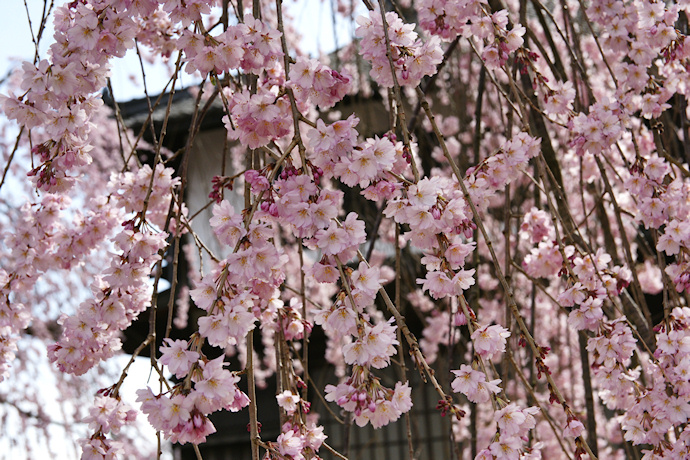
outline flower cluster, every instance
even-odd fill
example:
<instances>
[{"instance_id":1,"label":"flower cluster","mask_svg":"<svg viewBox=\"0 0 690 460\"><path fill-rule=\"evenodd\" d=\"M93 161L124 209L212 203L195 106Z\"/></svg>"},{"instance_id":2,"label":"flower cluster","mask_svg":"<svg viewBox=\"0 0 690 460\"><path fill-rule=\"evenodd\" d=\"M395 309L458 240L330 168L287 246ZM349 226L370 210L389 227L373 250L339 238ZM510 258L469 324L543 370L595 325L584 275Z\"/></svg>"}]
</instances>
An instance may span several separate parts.
<instances>
[{"instance_id":1,"label":"flower cluster","mask_svg":"<svg viewBox=\"0 0 690 460\"><path fill-rule=\"evenodd\" d=\"M60 191L69 188L74 182L74 178L68 174L76 168L89 164L91 160L87 139L93 126L89 120L102 104L102 100L93 94L106 86L109 58L124 56L126 50L134 46L135 31L134 22L126 9L112 6L110 1L97 0L88 2L71 2L56 8L55 43L49 48L50 59L39 60L36 64L24 63L21 89L26 92L18 97L11 93L9 97L2 96L3 110L7 117L30 129L41 127L50 139L35 147L36 158L41 162L30 172L38 188L47 191Z\"/></svg>"},{"instance_id":2,"label":"flower cluster","mask_svg":"<svg viewBox=\"0 0 690 460\"><path fill-rule=\"evenodd\" d=\"M509 331L499 325L492 325L490 326L484 326L477 329L472 333L471 338L475 349L475 353L484 359L493 359L497 358L505 352L506 340L510 335Z\"/></svg>"},{"instance_id":3,"label":"flower cluster","mask_svg":"<svg viewBox=\"0 0 690 460\"><path fill-rule=\"evenodd\" d=\"M310 101L323 110L333 107L338 102L350 91L351 85L351 76L339 73L312 59L298 58L296 64L291 67L288 75L289 79L286 84L294 90L297 98Z\"/></svg>"},{"instance_id":4,"label":"flower cluster","mask_svg":"<svg viewBox=\"0 0 690 460\"><path fill-rule=\"evenodd\" d=\"M561 254L557 243L549 241L541 241L538 245L530 250L530 253L525 256L522 262L522 266L529 275L536 278L546 278L557 275L561 270L563 262Z\"/></svg>"},{"instance_id":5,"label":"flower cluster","mask_svg":"<svg viewBox=\"0 0 690 460\"><path fill-rule=\"evenodd\" d=\"M489 205L489 200L496 191L501 190L516 178L516 173L523 169L531 159L539 154L541 143L540 139L532 137L524 132L516 134L512 139L505 142L498 152L488 157L476 166L467 170L465 182L472 200L479 209L486 209Z\"/></svg>"},{"instance_id":6,"label":"flower cluster","mask_svg":"<svg viewBox=\"0 0 690 460\"><path fill-rule=\"evenodd\" d=\"M410 394L411 390L407 383L403 384L398 382L393 390L381 385L380 380L372 375L365 367L355 365L350 378L336 386L326 385L326 400L336 403L345 410L354 414L354 419L358 426L365 426L368 422L376 429L396 420L404 413L410 410L412 406Z\"/></svg>"},{"instance_id":7,"label":"flower cluster","mask_svg":"<svg viewBox=\"0 0 690 460\"><path fill-rule=\"evenodd\" d=\"M49 347L49 358L65 372L81 375L101 360L109 358L120 348L119 331L126 329L136 317L149 306L151 289L147 278L152 267L160 258L159 252L166 247L167 232L159 230L165 227L165 220L171 208L173 189L178 183L176 179L172 179L171 171L159 165L154 172L147 165L135 173L126 173L113 177L110 185L117 205L130 215L135 214L112 240L119 252L119 257L112 259L110 264L91 286L93 298L85 301L79 306L75 315L62 317L60 321L64 329L62 338L55 344Z\"/></svg>"},{"instance_id":8,"label":"flower cluster","mask_svg":"<svg viewBox=\"0 0 690 460\"><path fill-rule=\"evenodd\" d=\"M294 460L303 460L312 456L320 449L327 436L323 434L324 427L313 424L304 427L302 424L294 424L287 422L282 428L281 432L276 441L277 448L282 458L290 458Z\"/></svg>"},{"instance_id":9,"label":"flower cluster","mask_svg":"<svg viewBox=\"0 0 690 460\"><path fill-rule=\"evenodd\" d=\"M573 108L573 103L576 93L571 81L564 82L556 82L545 84L540 88L543 94L543 107L546 114L557 117L562 116L568 116L571 112Z\"/></svg>"},{"instance_id":10,"label":"flower cluster","mask_svg":"<svg viewBox=\"0 0 690 460\"><path fill-rule=\"evenodd\" d=\"M289 419L281 428L281 433L278 437L275 443L269 443L275 446L281 456L288 456L295 460L303 460L307 458L312 458L319 450L327 436L323 432L323 426L319 426L312 422L304 422L301 416L309 414L310 404L302 399L290 390L286 390L276 396L278 404L286 413ZM268 455L267 453L267 458L277 458Z\"/></svg>"},{"instance_id":11,"label":"flower cluster","mask_svg":"<svg viewBox=\"0 0 690 460\"><path fill-rule=\"evenodd\" d=\"M273 197L273 202L265 206L270 213L275 213L279 219L292 227L295 235L302 237L317 237L317 246L330 255L341 253L346 247L352 246L348 242L345 228L340 228L333 219L337 217L337 205L341 202L343 194L340 190L319 190L317 186L307 174L294 174L287 171L274 185L276 192Z\"/></svg>"},{"instance_id":12,"label":"flower cluster","mask_svg":"<svg viewBox=\"0 0 690 460\"><path fill-rule=\"evenodd\" d=\"M572 255L571 260L565 263L571 264L571 273L574 278L570 286L558 296L558 300L561 305L567 307L576 307L569 313L569 323L578 330L583 329L597 331L602 324L603 318L602 305L609 295L616 296L631 283L631 272L625 267L616 267L608 268L612 258L600 248L596 254L589 254L584 256ZM568 252L572 253L573 249L569 247Z\"/></svg>"},{"instance_id":13,"label":"flower cluster","mask_svg":"<svg viewBox=\"0 0 690 460\"><path fill-rule=\"evenodd\" d=\"M523 444L529 433L536 425L536 420L533 416L540 412L537 407L531 407L522 409L514 403L509 403L494 413L494 420L497 424L500 435L488 448L478 453L477 458L493 458L498 459L503 458L508 459L515 458L519 458Z\"/></svg>"},{"instance_id":14,"label":"flower cluster","mask_svg":"<svg viewBox=\"0 0 690 460\"><path fill-rule=\"evenodd\" d=\"M545 211L532 207L529 212L526 213L520 228L522 238L531 238L531 243L538 243L547 238L556 236L551 224L549 215Z\"/></svg>"},{"instance_id":15,"label":"flower cluster","mask_svg":"<svg viewBox=\"0 0 690 460\"><path fill-rule=\"evenodd\" d=\"M360 121L356 116L352 115L345 120L341 120L329 125L325 124L323 120L319 119L316 124L316 128L309 131L308 136L309 155L308 159L317 169L318 174L327 180L335 175L334 168L340 162L342 158L346 158L353 152L357 142L358 133L355 128Z\"/></svg>"},{"instance_id":16,"label":"flower cluster","mask_svg":"<svg viewBox=\"0 0 690 460\"><path fill-rule=\"evenodd\" d=\"M229 138L237 140L249 148L254 149L266 145L270 142L282 138L291 132L292 125L290 121L290 104L286 96L278 97L263 86L253 95L249 91L235 92L228 95L228 107L229 113L223 119Z\"/></svg>"},{"instance_id":17,"label":"flower cluster","mask_svg":"<svg viewBox=\"0 0 690 460\"><path fill-rule=\"evenodd\" d=\"M444 233L451 235L470 235L473 227L468 206L462 195L451 181L437 176L423 179L407 188L405 197L399 191L394 199L390 200L385 208L384 215L393 219L400 224L409 224L411 229L406 236L415 246L423 250L434 250L438 245L437 234Z\"/></svg>"},{"instance_id":18,"label":"flower cluster","mask_svg":"<svg viewBox=\"0 0 690 460\"><path fill-rule=\"evenodd\" d=\"M223 409L236 412L249 405L249 398L236 386L240 379L234 373L224 368L223 356L212 360L202 359L194 362L184 381L174 387L167 393L156 395L148 388L137 391L138 400L141 404L141 409L147 416L150 424L173 442L198 444L204 442L207 436L217 430L207 416L212 413ZM174 355L167 349L165 354L178 372L181 367L187 367L190 359L196 358L191 351L181 348L182 352Z\"/></svg>"},{"instance_id":19,"label":"flower cluster","mask_svg":"<svg viewBox=\"0 0 690 460\"><path fill-rule=\"evenodd\" d=\"M161 357L158 362L168 367L169 371L179 379L184 378L189 372L194 364L198 361L200 356L198 352L189 350L187 342L183 340L173 340L167 337L160 349Z\"/></svg>"},{"instance_id":20,"label":"flower cluster","mask_svg":"<svg viewBox=\"0 0 690 460\"><path fill-rule=\"evenodd\" d=\"M276 289L285 277L280 265L284 262L276 247L269 242L270 230L264 223L256 222L246 230L239 222L230 203L224 202L213 207L214 216L212 227L221 241L229 243L236 249L211 272L202 279L196 288L189 293L197 306L206 311L207 315L199 319L199 332L211 345L223 348L230 347L242 341L248 332L254 328L257 317L268 309Z\"/></svg>"},{"instance_id":21,"label":"flower cluster","mask_svg":"<svg viewBox=\"0 0 690 460\"><path fill-rule=\"evenodd\" d=\"M481 56L487 67L492 69L505 65L511 54L522 47L526 28L519 24L514 24L511 30L507 29L509 19L507 10L500 10L492 13L488 12L486 0L464 0L459 2L442 0L424 0L419 8L420 14L419 20L421 27L429 32L446 40L451 40L460 35L473 39L484 44Z\"/></svg>"},{"instance_id":22,"label":"flower cluster","mask_svg":"<svg viewBox=\"0 0 690 460\"><path fill-rule=\"evenodd\" d=\"M569 322L577 329L589 329L597 334L588 340L587 349L593 358L593 375L598 385L600 398L609 409L627 409L620 421L625 434L625 439L636 444L650 444L654 446L653 452L659 455L666 453L670 455L685 448L685 441L680 441L671 446L664 442L665 434L674 427L684 424L690 414L690 405L687 399L687 382L684 373L686 356L690 342L687 336L687 309L674 308L669 320L670 330L663 323L659 327L657 349L653 356L657 359L645 366L652 377L651 387L646 388L638 381L642 369L629 367L637 342L627 319L623 316L613 320L605 319L602 309L603 304L609 296L615 296L630 283L630 275L626 269L617 267L607 268L612 258L601 250L595 254L582 257L574 256L568 265L572 277L578 280L559 296L558 301L565 306L578 306L569 314Z\"/></svg>"},{"instance_id":23,"label":"flower cluster","mask_svg":"<svg viewBox=\"0 0 690 460\"><path fill-rule=\"evenodd\" d=\"M569 126L572 130L572 137L571 145L580 156L587 152L596 155L609 150L619 139L625 125L625 108L617 101L603 99L591 106L587 115L580 113L570 121Z\"/></svg>"},{"instance_id":24,"label":"flower cluster","mask_svg":"<svg viewBox=\"0 0 690 460\"><path fill-rule=\"evenodd\" d=\"M55 266L65 269L78 265L108 234L111 228L117 225L118 214L115 208L107 204L105 200L94 199L89 202L85 214L76 216L71 223L65 217L70 202L68 198L52 194L45 194L39 203L23 205L16 227L17 231L6 235L4 241L9 250L4 259L12 271L8 273L4 269L0 273L0 352L0 379L1 381L6 367L14 358L15 341L18 334L29 325L32 319L31 309L16 299L10 300L11 291L20 287L28 290L35 284L38 277Z\"/></svg>"},{"instance_id":25,"label":"flower cluster","mask_svg":"<svg viewBox=\"0 0 690 460\"><path fill-rule=\"evenodd\" d=\"M431 37L426 43L422 43L414 29L413 25L404 23L394 12L387 12L385 16L388 27L388 35L390 42L391 54L390 58L395 69L395 77L400 85L414 87L418 85L423 77L435 73L437 65L442 61L443 55L440 45L440 40L436 37ZM370 75L378 84L384 87L394 87L394 82L390 62L387 56L387 47L384 38L383 22L379 11L371 11L369 17L359 16L357 20L358 26L355 32L356 36L361 38L361 55L371 63L372 67Z\"/></svg>"},{"instance_id":26,"label":"flower cluster","mask_svg":"<svg viewBox=\"0 0 690 460\"><path fill-rule=\"evenodd\" d=\"M379 379L372 374L370 368L383 368L389 365L391 356L397 353L398 341L395 334L396 326L392 325L392 320L383 321L380 314L372 308L377 293L381 287L381 278L379 269L361 262L356 271L346 270L347 279L343 280L349 287L346 292L341 290L334 305L330 308L322 310L317 314L315 320L317 324L321 325L332 343L342 343L342 353L345 363L352 365L353 371L350 378L336 386L330 385L326 387L326 400L335 402L346 410L355 414L355 419L360 427L370 422L376 429L396 420L403 413L408 411L412 405L409 387L399 382L394 391L381 385ZM379 317L378 323L372 324L374 315Z\"/></svg>"},{"instance_id":27,"label":"flower cluster","mask_svg":"<svg viewBox=\"0 0 690 460\"><path fill-rule=\"evenodd\" d=\"M105 460L116 459L123 451L121 441L110 440L105 437L108 433L118 434L123 426L134 422L137 412L115 397L107 395L103 396L97 396L93 406L89 409L90 415L83 421L89 424L89 428L95 432L90 438L79 439L83 451L81 460Z\"/></svg>"},{"instance_id":28,"label":"flower cluster","mask_svg":"<svg viewBox=\"0 0 690 460\"><path fill-rule=\"evenodd\" d=\"M367 188L372 181L385 178L385 171L391 171L394 167L398 170L406 166L401 160L402 156L398 152L394 143L387 137L379 138L377 137L373 139L368 139L363 143L357 145L349 156L341 157L340 162L335 165L334 169L334 173L342 183L352 187L358 184L362 188Z\"/></svg>"},{"instance_id":29,"label":"flower cluster","mask_svg":"<svg viewBox=\"0 0 690 460\"><path fill-rule=\"evenodd\" d=\"M455 375L455 379L451 383L452 390L457 393L461 393L466 396L468 400L474 403L484 403L489 402L491 396L501 392L500 384L502 379L495 379L487 382L486 374L473 368L472 366L463 364L459 370L454 370L451 372Z\"/></svg>"},{"instance_id":30,"label":"flower cluster","mask_svg":"<svg viewBox=\"0 0 690 460\"><path fill-rule=\"evenodd\" d=\"M621 425L625 433L623 437L635 445L648 444L654 446L653 452L660 456L664 454L672 458L688 450L688 434L687 421L690 416L690 386L688 376L690 372L690 309L677 307L669 315L668 327L662 323L659 328L658 347L653 356L658 360L657 372L653 372L651 386L647 388L639 388L633 404L628 403L625 415L621 417ZM665 440L668 432L675 429L677 433L680 428L684 428L676 442L670 447Z\"/></svg>"},{"instance_id":31,"label":"flower cluster","mask_svg":"<svg viewBox=\"0 0 690 460\"><path fill-rule=\"evenodd\" d=\"M343 352L345 360L347 364L379 368L383 368L389 365L391 356L397 353L395 346L399 343L395 337L395 327L389 322L381 322L373 327L365 323L363 327L363 331L356 341L343 347Z\"/></svg>"},{"instance_id":32,"label":"flower cluster","mask_svg":"<svg viewBox=\"0 0 690 460\"><path fill-rule=\"evenodd\" d=\"M453 370L455 378L451 384L453 391L464 394L472 403L486 403L492 398L497 399L500 409L493 412L493 420L497 423L498 435L494 437L489 447L478 454L478 458L504 458L509 459L518 458L528 434L536 425L535 415L540 412L538 407L531 407L522 409L514 402L507 403L501 399L495 396L501 392L500 379L487 381L486 374L468 365L461 365L460 370Z\"/></svg>"},{"instance_id":33,"label":"flower cluster","mask_svg":"<svg viewBox=\"0 0 690 460\"><path fill-rule=\"evenodd\" d=\"M673 177L670 165L663 159L657 156L652 156L644 159L638 159L631 168L630 175L625 182L630 191L639 201L639 218L646 228L652 228L664 231L659 235L656 245L657 250L664 253L668 256L676 256L676 260L666 266L665 272L673 282L677 292L683 292L690 287L690 267L686 249L690 243L689 223L690 211L685 199L688 193L679 177Z\"/></svg>"},{"instance_id":34,"label":"flower cluster","mask_svg":"<svg viewBox=\"0 0 690 460\"><path fill-rule=\"evenodd\" d=\"M177 50L178 40L173 39L181 34L180 28L181 24L175 23L167 12L160 8L158 2L151 2L139 1L130 5L129 11L133 13L133 17L136 24L137 32L136 38L138 42L148 48L151 52L152 56L160 56L164 59L169 59L173 53Z\"/></svg>"},{"instance_id":35,"label":"flower cluster","mask_svg":"<svg viewBox=\"0 0 690 460\"><path fill-rule=\"evenodd\" d=\"M473 33L471 25L475 23L480 23L480 13L482 10L482 5L486 5L487 1L477 0L465 0L461 1L445 0L424 0L419 6L419 22L421 27L433 34L441 37L446 40L451 40L460 35L469 35Z\"/></svg>"},{"instance_id":36,"label":"flower cluster","mask_svg":"<svg viewBox=\"0 0 690 460\"><path fill-rule=\"evenodd\" d=\"M260 74L265 70L275 67L283 55L280 43L281 33L258 19L253 18L250 14L244 17L244 23L228 26L224 32L218 35L203 34L186 29L179 40L177 46L185 52L187 63L185 69L188 73L200 72L204 76L212 71L219 75L225 72L241 68L248 72ZM188 4L185 9L189 8Z\"/></svg>"}]
</instances>

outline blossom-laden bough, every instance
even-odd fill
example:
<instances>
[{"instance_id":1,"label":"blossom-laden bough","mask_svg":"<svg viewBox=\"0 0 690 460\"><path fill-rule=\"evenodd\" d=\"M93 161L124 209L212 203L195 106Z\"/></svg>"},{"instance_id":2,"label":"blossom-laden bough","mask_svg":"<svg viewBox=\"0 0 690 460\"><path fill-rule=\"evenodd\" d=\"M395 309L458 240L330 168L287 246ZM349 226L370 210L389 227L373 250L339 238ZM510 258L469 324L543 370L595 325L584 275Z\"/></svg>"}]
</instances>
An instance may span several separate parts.
<instances>
[{"instance_id":1,"label":"blossom-laden bough","mask_svg":"<svg viewBox=\"0 0 690 460\"><path fill-rule=\"evenodd\" d=\"M36 40L37 57L12 76L1 102L4 115L18 125L16 141L3 141L2 192L4 239L0 277L0 380L28 372L27 351L42 343L57 378L56 388L68 398L71 382L112 359L121 347L121 333L148 310L150 330L121 374L98 393L84 420L90 433L81 440L82 458L109 459L128 454L123 435L138 413L121 400L121 389L135 356L148 349L158 389L140 388L137 403L152 427L172 443L201 445L216 429L209 417L218 411L248 411L252 458L307 459L329 454L346 459L348 445L333 447L311 408L317 402L344 424L381 428L405 418L410 459L419 445L409 414L418 405L408 373L415 372L438 396L438 416L453 416L447 442L456 458L685 458L690 447L690 233L688 96L687 5L644 0L531 2L465 0L338 4L338 13L353 25L353 42L327 58L315 59L300 52L299 38L282 3L193 0L75 0L56 7L47 1ZM112 64L129 50L170 63L169 98L148 99L151 128L155 106L167 107L162 130L151 135L149 163L137 156L144 134L127 131L118 107L108 116L101 98ZM217 166L209 203L213 217L205 223L185 202L193 144L208 106L222 104L230 163ZM163 148L173 95L184 72L200 79L186 147L174 153ZM274 375L282 432L273 440L262 439L255 390ZM325 334L325 356L337 379L322 387L310 378L309 343L315 327ZM172 321L175 298L202 311L190 336L173 340L171 330L186 323L183 307ZM157 316L163 258L174 266L168 316ZM179 286L178 260L183 240L200 263L187 276L195 285ZM25 420L47 418L22 408L39 398L21 394L0 399ZM37 46L52 12L55 34L45 57ZM90 294L75 307L59 297L64 287ZM17 183L30 193L24 206L7 190ZM200 237L199 226L210 227L222 251ZM374 118L358 100L385 102ZM386 130L372 132L375 118L388 119ZM155 337L158 322L165 323L165 337ZM416 331L413 316L424 324Z\"/></svg>"}]
</instances>

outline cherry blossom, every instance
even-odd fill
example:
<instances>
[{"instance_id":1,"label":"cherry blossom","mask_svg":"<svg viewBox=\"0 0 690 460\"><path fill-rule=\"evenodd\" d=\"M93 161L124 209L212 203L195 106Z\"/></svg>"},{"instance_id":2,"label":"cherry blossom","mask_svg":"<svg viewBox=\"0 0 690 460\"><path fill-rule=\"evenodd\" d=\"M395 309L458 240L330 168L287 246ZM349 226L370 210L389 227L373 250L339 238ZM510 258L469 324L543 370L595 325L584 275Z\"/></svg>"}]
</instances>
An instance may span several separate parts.
<instances>
[{"instance_id":1,"label":"cherry blossom","mask_svg":"<svg viewBox=\"0 0 690 460\"><path fill-rule=\"evenodd\" d=\"M690 195L686 117L690 52L684 30L689 5L655 1L565 2L562 7L498 5L480 0L422 0L394 6L365 2L368 13L337 1L333 13L357 38L331 54L311 55L299 40L293 5L189 0L77 0L47 9L55 35L36 34L36 59L22 64L2 83L0 152L6 163L1 181L0 376L14 391L0 391L0 399L23 426L42 427L41 397L23 387L49 371L65 402L74 383L109 379L91 402L79 400L66 430L80 423L82 458L130 458L136 411L120 399L129 365L113 378L107 371L133 324L151 318L150 332L136 353L148 350L159 386L139 389L137 402L148 423L173 443L202 444L216 429L208 417L220 411L249 411L252 458L317 458L328 434L316 415L346 417L357 427L385 428L418 407L417 390L438 393L438 416L452 415L453 442L463 442L462 456L476 451L477 458L606 457L683 458L690 443L690 309ZM165 97L149 99L151 115L140 134L126 129L113 69L130 49L144 61L167 63L170 95L184 89L197 98L188 131L175 116ZM223 161L209 166L209 180L191 175L205 160L205 127L212 107L223 112ZM253 389L273 383L282 425L273 439L260 432ZM332 369L326 382L314 382L310 354L318 350ZM165 148L179 133L187 145L172 152ZM43 372L31 368L34 356L47 356ZM201 204L189 195L206 186L207 201ZM171 311L161 316L163 292L168 289ZM415 389L411 374L418 371L428 387Z\"/></svg>"}]
</instances>

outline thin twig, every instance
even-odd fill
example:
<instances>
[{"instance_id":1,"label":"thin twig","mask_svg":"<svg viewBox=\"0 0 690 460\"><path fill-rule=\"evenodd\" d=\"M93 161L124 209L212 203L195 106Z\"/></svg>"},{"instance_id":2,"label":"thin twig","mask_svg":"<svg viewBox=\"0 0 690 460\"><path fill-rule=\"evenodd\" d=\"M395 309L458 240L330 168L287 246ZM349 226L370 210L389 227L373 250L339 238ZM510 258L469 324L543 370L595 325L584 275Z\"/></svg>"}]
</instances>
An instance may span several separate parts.
<instances>
[{"instance_id":1,"label":"thin twig","mask_svg":"<svg viewBox=\"0 0 690 460\"><path fill-rule=\"evenodd\" d=\"M2 177L0 181L0 190L4 184L9 170L14 159L16 153L23 133L25 128L22 126L18 134L12 151L5 166Z\"/></svg>"}]
</instances>

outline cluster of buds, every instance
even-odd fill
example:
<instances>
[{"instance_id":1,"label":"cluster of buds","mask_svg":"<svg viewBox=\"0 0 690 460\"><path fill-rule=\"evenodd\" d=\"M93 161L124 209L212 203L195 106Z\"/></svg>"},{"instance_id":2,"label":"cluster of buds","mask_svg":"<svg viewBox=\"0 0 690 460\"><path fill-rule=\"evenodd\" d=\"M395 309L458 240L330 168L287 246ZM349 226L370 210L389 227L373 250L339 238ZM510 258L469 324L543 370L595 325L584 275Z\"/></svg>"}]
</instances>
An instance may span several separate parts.
<instances>
[{"instance_id":1,"label":"cluster of buds","mask_svg":"<svg viewBox=\"0 0 690 460\"><path fill-rule=\"evenodd\" d=\"M223 199L223 190L227 188L229 190L233 190L234 178L225 176L214 176L212 179L212 190L209 194L209 198L213 200L215 203L220 204Z\"/></svg>"},{"instance_id":2,"label":"cluster of buds","mask_svg":"<svg viewBox=\"0 0 690 460\"><path fill-rule=\"evenodd\" d=\"M438 401L436 409L441 411L441 415L444 417L449 413L453 416L458 420L462 419L466 414L466 412L460 408L460 407L453 403L452 397L446 394L446 398Z\"/></svg>"}]
</instances>

